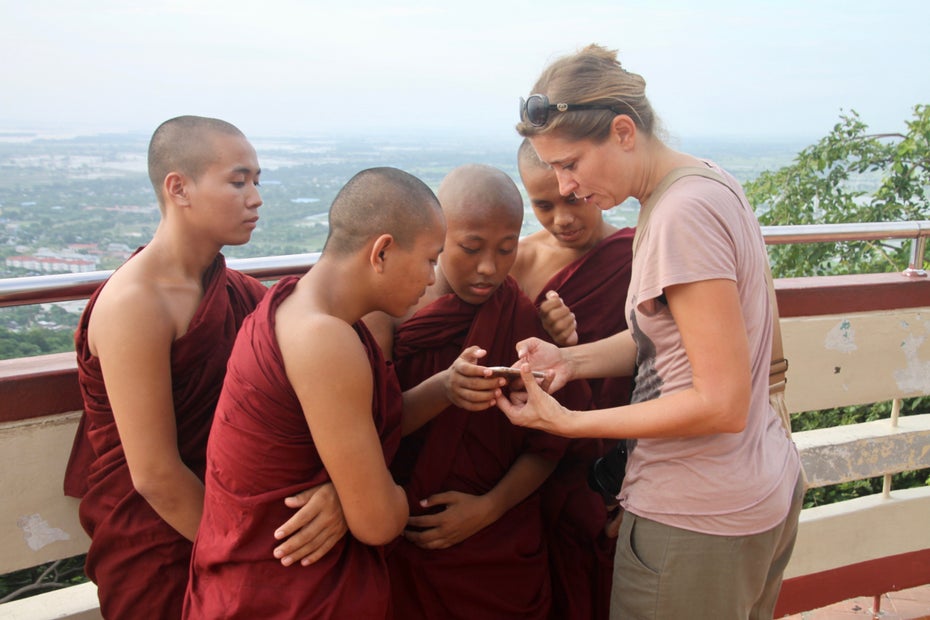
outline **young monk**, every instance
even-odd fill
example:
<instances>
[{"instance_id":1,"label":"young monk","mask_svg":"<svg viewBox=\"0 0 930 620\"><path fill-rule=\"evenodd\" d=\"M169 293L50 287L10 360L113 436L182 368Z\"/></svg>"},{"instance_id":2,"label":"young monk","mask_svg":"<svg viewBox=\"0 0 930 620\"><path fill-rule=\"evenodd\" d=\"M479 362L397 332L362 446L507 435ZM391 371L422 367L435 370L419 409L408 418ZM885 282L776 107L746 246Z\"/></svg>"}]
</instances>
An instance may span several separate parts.
<instances>
[{"instance_id":1,"label":"young monk","mask_svg":"<svg viewBox=\"0 0 930 620\"><path fill-rule=\"evenodd\" d=\"M405 432L416 431L405 439L392 470L406 491L412 516L403 537L387 555L396 618L547 618L550 606L550 585L537 488L555 468L565 443L543 433L527 433L511 425L491 403L508 381L489 376L491 371L475 364L509 366L514 360L514 344L528 333L543 333L533 306L508 275L515 256L523 215L522 199L513 181L504 172L488 166L468 165L449 172L438 191L448 228L434 283L415 312L396 329L394 348L395 362L408 404L418 386L434 384L448 374L477 375L471 401L447 407L431 420L416 417L414 407L404 407Z\"/></svg>"},{"instance_id":2,"label":"young monk","mask_svg":"<svg viewBox=\"0 0 930 620\"><path fill-rule=\"evenodd\" d=\"M540 318L555 342L565 345L593 342L627 328L622 301L630 282L634 228L618 229L603 220L603 212L596 205L559 194L558 180L552 168L539 160L530 142L524 138L518 152L518 169L534 212L543 229L520 240L516 261L511 273L539 310ZM607 619L609 611L615 541L604 529L619 522L609 520L602 497L587 486L588 468L614 444L600 439L573 439L559 466L543 487L543 505L548 529L550 558L553 582L553 618L565 619ZM629 377L590 380L595 408L628 405L632 386Z\"/></svg>"},{"instance_id":3,"label":"young monk","mask_svg":"<svg viewBox=\"0 0 930 620\"><path fill-rule=\"evenodd\" d=\"M387 466L399 443L402 398L396 377L361 319L368 312L381 311L393 316L402 316L434 281L434 268L443 244L444 219L435 196L423 182L393 167L362 170L347 183L334 200L329 217L330 232L319 261L305 276L282 278L243 325L232 352L209 443L204 516L194 547L184 618L384 618L389 615L390 591L381 546L396 538L408 520L405 492L393 482ZM331 480L338 494L351 535L343 537L331 551L311 566L288 570L270 556L273 527L288 516L282 500L302 488Z\"/></svg>"},{"instance_id":4,"label":"young monk","mask_svg":"<svg viewBox=\"0 0 930 620\"><path fill-rule=\"evenodd\" d=\"M254 149L239 129L222 120L187 115L166 121L154 132L149 146L148 167L162 217L152 240L117 270L90 298L76 333L77 362L84 409L64 481L65 494L82 498L78 513L91 541L84 570L97 585L102 615L108 618L179 618L188 577L191 547L202 514L204 465L207 437L237 328L267 290L258 281L226 268L221 247L247 243L256 225L261 199L258 190L260 170ZM279 555L294 560L328 548L344 531L338 512L328 527L324 515L292 514L306 499L290 498L288 536L304 521L315 521L279 547ZM330 490L330 501L338 510L338 501Z\"/></svg>"}]
</instances>

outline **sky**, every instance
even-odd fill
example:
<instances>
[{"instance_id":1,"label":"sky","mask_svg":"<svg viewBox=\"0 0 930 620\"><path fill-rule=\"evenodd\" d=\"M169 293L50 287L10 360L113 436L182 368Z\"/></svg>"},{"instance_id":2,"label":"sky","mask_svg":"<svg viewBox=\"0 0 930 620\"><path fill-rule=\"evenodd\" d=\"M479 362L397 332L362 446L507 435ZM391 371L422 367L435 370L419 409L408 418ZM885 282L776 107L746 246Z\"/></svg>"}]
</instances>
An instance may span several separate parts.
<instances>
[{"instance_id":1,"label":"sky","mask_svg":"<svg viewBox=\"0 0 930 620\"><path fill-rule=\"evenodd\" d=\"M618 51L623 66L647 79L647 95L669 135L678 138L775 139L816 139L827 134L843 113L855 110L875 133L902 131L916 104L930 102L930 3L925 0L829 0L733 1L533 0L397 1L233 0L0 0L0 131L151 132L161 121L184 113L214 116L233 122L250 137L293 136L348 133L446 137L514 135L519 97L527 95L540 72L553 60L594 42Z\"/></svg>"}]
</instances>

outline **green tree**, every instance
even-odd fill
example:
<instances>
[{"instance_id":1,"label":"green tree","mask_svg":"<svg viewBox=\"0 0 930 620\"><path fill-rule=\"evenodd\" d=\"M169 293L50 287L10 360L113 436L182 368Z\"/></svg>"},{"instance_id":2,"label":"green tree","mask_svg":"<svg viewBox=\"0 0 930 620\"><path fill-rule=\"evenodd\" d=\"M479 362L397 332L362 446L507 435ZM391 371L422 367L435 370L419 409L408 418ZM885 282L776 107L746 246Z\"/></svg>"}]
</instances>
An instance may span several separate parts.
<instances>
[{"instance_id":1,"label":"green tree","mask_svg":"<svg viewBox=\"0 0 930 620\"><path fill-rule=\"evenodd\" d=\"M763 225L787 225L926 220L930 218L927 190L930 185L930 106L922 104L915 106L912 120L906 122L907 130L904 134L870 134L855 110L843 115L830 134L800 152L791 164L776 171L765 172L745 185L747 196L756 209ZM908 265L909 244L893 240L884 241L799 244L769 247L775 277L791 277L851 273L870 273L900 270Z\"/></svg>"}]
</instances>

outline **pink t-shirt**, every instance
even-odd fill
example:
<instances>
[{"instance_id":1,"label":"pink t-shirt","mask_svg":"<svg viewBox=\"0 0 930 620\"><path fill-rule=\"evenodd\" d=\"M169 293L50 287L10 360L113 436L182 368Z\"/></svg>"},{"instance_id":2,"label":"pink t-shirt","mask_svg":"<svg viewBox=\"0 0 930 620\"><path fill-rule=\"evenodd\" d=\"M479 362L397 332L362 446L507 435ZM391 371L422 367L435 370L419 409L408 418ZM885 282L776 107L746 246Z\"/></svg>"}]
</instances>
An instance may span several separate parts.
<instances>
[{"instance_id":1,"label":"pink t-shirt","mask_svg":"<svg viewBox=\"0 0 930 620\"><path fill-rule=\"evenodd\" d=\"M736 179L708 161L710 168L722 175L740 197L715 180L697 176L684 177L672 184L654 207L635 254L626 310L631 331L638 347L636 386L632 399L635 404L690 388L692 379L690 366L675 321L661 297L666 286L715 279L736 281L751 355L752 394L746 427L742 432L692 437L631 440L632 450L619 499L627 511L665 524L704 533L724 535L745 535L763 532L779 524L787 514L800 467L799 455L768 400L768 374L771 358L772 318L765 273L767 257L760 227Z\"/></svg>"}]
</instances>

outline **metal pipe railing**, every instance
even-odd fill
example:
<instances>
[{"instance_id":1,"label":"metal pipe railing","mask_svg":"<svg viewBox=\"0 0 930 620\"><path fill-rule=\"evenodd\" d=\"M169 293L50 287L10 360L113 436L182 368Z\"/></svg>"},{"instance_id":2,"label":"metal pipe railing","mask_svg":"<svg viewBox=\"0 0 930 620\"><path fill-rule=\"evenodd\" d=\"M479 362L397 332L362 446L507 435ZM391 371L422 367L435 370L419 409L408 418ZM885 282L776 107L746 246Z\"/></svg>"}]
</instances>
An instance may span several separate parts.
<instances>
[{"instance_id":1,"label":"metal pipe railing","mask_svg":"<svg viewBox=\"0 0 930 620\"><path fill-rule=\"evenodd\" d=\"M927 273L923 268L927 237L930 236L930 220L907 222L885 222L768 226L761 227L767 245L783 245L787 244L848 241L866 241L896 239L912 239L909 266L902 271L903 275L913 277L926 277Z\"/></svg>"},{"instance_id":2,"label":"metal pipe railing","mask_svg":"<svg viewBox=\"0 0 930 620\"><path fill-rule=\"evenodd\" d=\"M886 222L839 224L825 224L761 227L767 245L845 241L859 241L897 239L912 239L910 265L902 272L909 276L927 276L923 266L927 238L930 234L930 221ZM0 279L0 307L86 299L113 271L100 271ZM228 266L263 280L272 280L288 275L305 273L316 261L321 253L310 253L228 260Z\"/></svg>"}]
</instances>

